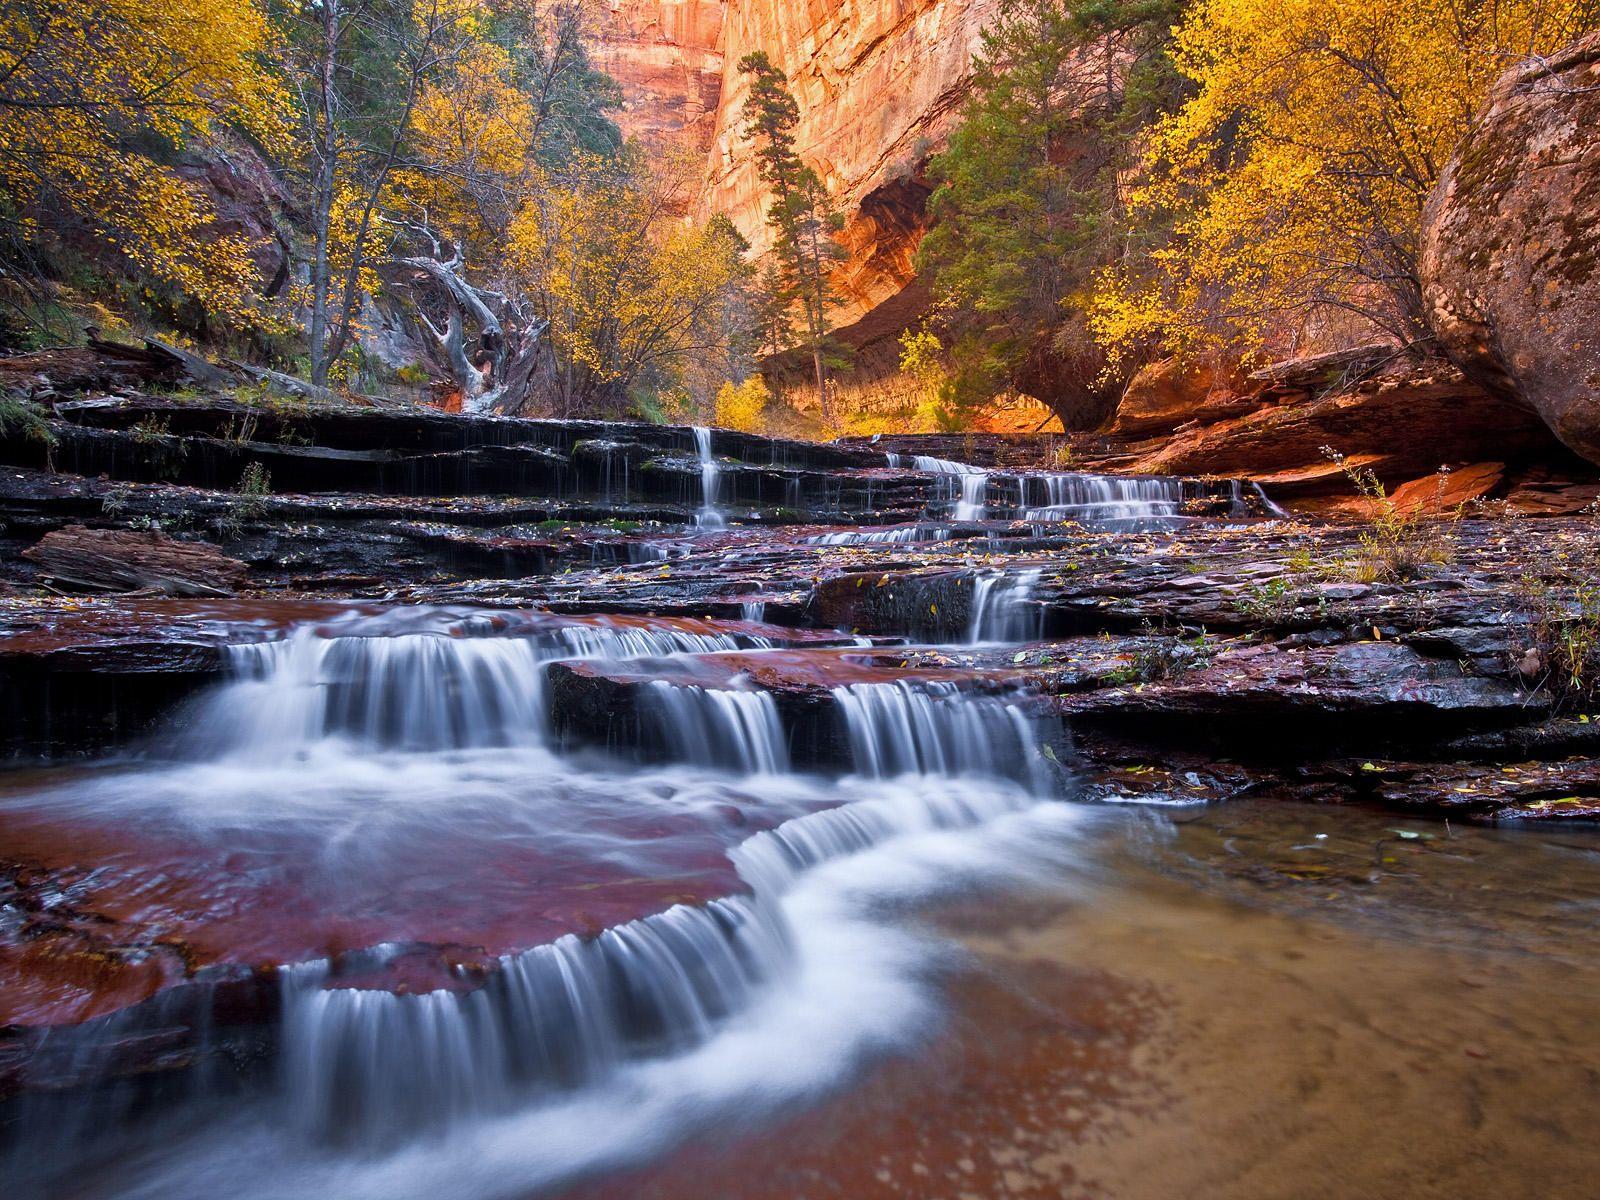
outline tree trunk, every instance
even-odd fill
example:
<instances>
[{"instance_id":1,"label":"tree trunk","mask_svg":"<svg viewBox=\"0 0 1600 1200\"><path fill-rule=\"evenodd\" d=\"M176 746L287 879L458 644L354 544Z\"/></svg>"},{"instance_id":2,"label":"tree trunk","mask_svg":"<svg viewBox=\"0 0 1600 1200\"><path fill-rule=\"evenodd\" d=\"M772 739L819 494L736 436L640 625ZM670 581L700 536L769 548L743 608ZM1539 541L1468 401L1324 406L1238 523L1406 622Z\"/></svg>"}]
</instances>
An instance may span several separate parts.
<instances>
[{"instance_id":1,"label":"tree trunk","mask_svg":"<svg viewBox=\"0 0 1600 1200\"><path fill-rule=\"evenodd\" d=\"M48 534L38 543L22 555L37 565L42 576L75 591L145 591L174 596L224 596L232 594L247 581L247 564L226 556L215 544L178 541L163 534L118 530L92 530L78 524Z\"/></svg>"}]
</instances>

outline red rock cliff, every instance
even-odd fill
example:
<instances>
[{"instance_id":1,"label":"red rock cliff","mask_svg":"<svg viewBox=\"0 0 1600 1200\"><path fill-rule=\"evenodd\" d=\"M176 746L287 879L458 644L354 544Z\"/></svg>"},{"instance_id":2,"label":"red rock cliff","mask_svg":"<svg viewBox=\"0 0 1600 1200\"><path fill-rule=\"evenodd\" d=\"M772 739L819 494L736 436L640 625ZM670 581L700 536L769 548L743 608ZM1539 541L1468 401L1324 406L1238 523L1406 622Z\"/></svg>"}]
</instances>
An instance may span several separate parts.
<instances>
[{"instance_id":1,"label":"red rock cliff","mask_svg":"<svg viewBox=\"0 0 1600 1200\"><path fill-rule=\"evenodd\" d=\"M959 106L980 32L995 10L995 0L623 0L605 9L598 61L622 83L627 102L621 121L630 134L677 134L708 149L701 210L728 214L760 254L766 248L765 197L740 130L746 88L736 68L743 55L760 48L788 75L802 114L797 140L800 153L822 173L848 219L844 240L851 255L837 282L846 303L836 317L843 326L881 309L880 323L911 306L902 294L913 281L911 257L924 229L922 163L941 143Z\"/></svg>"}]
</instances>

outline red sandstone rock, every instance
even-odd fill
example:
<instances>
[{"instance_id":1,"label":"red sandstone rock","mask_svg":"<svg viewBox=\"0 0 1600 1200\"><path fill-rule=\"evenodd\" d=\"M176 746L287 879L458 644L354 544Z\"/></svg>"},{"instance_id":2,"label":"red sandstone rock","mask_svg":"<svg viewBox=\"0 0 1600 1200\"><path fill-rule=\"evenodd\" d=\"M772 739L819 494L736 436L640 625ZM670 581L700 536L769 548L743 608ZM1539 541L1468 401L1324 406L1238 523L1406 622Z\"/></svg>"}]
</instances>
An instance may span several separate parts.
<instances>
[{"instance_id":1,"label":"red sandstone rock","mask_svg":"<svg viewBox=\"0 0 1600 1200\"><path fill-rule=\"evenodd\" d=\"M1420 268L1429 320L1447 354L1473 379L1496 394L1519 401L1539 414L1564 444L1592 461L1600 462L1600 236L1600 202L1600 34L1592 34L1549 59L1533 59L1514 68L1498 81L1474 128L1440 178L1423 220Z\"/></svg>"},{"instance_id":2,"label":"red sandstone rock","mask_svg":"<svg viewBox=\"0 0 1600 1200\"><path fill-rule=\"evenodd\" d=\"M1236 372L1214 361L1181 361L1165 358L1145 365L1132 377L1119 403L1109 432L1115 436L1141 435L1169 432L1191 421L1207 424L1246 413L1261 405L1254 391Z\"/></svg>"},{"instance_id":3,"label":"red sandstone rock","mask_svg":"<svg viewBox=\"0 0 1600 1200\"><path fill-rule=\"evenodd\" d=\"M1323 448L1331 447L1392 485L1436 471L1442 463L1535 460L1563 453L1538 419L1469 383L1452 367L1436 364L1415 370L1366 381L1350 392L1263 408L1238 418L1178 431L1167 444L1133 462L1130 473L1241 475L1283 491L1343 491L1342 470L1329 462Z\"/></svg>"}]
</instances>

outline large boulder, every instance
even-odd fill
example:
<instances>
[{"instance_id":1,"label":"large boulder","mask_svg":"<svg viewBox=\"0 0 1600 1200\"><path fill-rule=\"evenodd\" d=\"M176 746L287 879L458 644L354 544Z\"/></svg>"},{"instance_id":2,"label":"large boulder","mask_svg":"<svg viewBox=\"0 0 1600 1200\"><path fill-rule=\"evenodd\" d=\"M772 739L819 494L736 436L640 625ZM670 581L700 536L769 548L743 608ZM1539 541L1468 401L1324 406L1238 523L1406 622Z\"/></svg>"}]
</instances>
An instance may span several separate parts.
<instances>
[{"instance_id":1,"label":"large boulder","mask_svg":"<svg viewBox=\"0 0 1600 1200\"><path fill-rule=\"evenodd\" d=\"M1473 130L1441 176L1423 219L1420 271L1429 320L1446 353L1482 387L1534 409L1565 445L1593 462L1600 460L1600 191L1600 39L1597 32L1549 58L1521 64L1498 80Z\"/></svg>"}]
</instances>

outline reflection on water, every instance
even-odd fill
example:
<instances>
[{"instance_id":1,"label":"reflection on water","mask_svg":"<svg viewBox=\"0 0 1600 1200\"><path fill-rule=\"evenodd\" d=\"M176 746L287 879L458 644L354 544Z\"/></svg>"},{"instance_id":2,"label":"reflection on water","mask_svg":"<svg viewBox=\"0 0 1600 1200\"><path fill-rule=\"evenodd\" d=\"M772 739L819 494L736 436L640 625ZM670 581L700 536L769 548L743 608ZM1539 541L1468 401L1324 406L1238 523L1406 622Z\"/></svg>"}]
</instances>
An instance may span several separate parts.
<instances>
[{"instance_id":1,"label":"reflection on water","mask_svg":"<svg viewBox=\"0 0 1600 1200\"><path fill-rule=\"evenodd\" d=\"M1092 891L964 900L929 915L970 949L969 968L951 981L949 1033L916 1058L884 1064L835 1101L744 1139L707 1138L649 1169L586 1187L568 1200L738 1195L749 1198L967 1197L1280 1200L1285 1199L1591 1197L1597 1155L1587 1126L1600 1092L1600 970L1592 919L1600 892L1600 835L1452 828L1362 810L1244 802L1195 812L1106 814L1080 852L1100 865Z\"/></svg>"}]
</instances>

